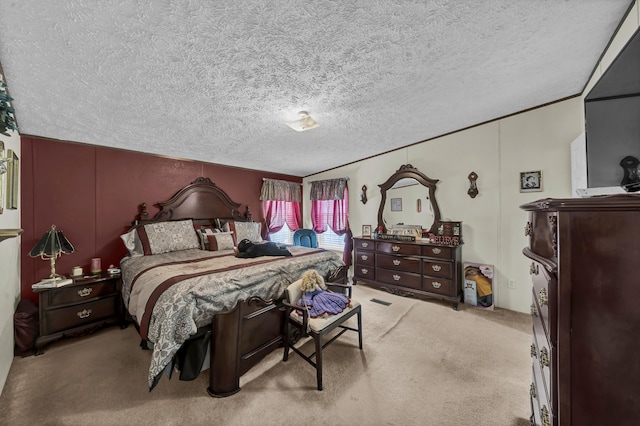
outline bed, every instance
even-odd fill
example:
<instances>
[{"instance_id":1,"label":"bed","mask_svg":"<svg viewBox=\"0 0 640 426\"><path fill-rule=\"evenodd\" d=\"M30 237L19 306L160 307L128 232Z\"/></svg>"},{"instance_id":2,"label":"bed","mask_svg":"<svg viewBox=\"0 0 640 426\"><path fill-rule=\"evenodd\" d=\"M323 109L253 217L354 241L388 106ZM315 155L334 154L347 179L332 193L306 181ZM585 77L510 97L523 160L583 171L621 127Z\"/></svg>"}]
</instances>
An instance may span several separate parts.
<instances>
[{"instance_id":1,"label":"bed","mask_svg":"<svg viewBox=\"0 0 640 426\"><path fill-rule=\"evenodd\" d=\"M330 251L293 246L286 246L292 256L269 256L253 258L236 258L229 238L235 243L245 238L261 243L260 224L253 221L247 206L243 215L239 211L240 204L232 201L226 193L207 178L201 177L178 191L169 200L158 203L161 210L151 219L143 204L132 229L121 237L130 252L121 262L123 302L143 341L149 343L153 350L148 379L149 389L153 389L164 373L171 377L176 361L187 346L193 348L186 358L204 359L202 345L192 344L206 337L209 362L209 395L218 397L229 396L239 391L240 377L273 350L282 346L284 333L284 311L280 303L287 286L301 276L304 271L314 269L331 281L346 282L346 268L340 256Z\"/></svg>"}]
</instances>

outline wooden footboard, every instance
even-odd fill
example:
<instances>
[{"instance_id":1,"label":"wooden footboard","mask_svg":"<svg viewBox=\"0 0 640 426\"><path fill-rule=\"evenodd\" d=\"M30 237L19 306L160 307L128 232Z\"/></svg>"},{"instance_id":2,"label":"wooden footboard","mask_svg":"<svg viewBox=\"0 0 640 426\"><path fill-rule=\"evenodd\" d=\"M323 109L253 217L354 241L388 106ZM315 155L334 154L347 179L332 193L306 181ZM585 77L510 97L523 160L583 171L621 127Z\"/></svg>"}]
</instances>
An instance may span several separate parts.
<instances>
[{"instance_id":1,"label":"wooden footboard","mask_svg":"<svg viewBox=\"0 0 640 426\"><path fill-rule=\"evenodd\" d=\"M215 315L212 325L211 358L208 393L214 397L225 397L237 393L240 389L239 383L240 377L272 351L282 346L284 331L284 310L279 304L264 300L258 297L253 297L247 300L239 302L233 310L222 314Z\"/></svg>"}]
</instances>

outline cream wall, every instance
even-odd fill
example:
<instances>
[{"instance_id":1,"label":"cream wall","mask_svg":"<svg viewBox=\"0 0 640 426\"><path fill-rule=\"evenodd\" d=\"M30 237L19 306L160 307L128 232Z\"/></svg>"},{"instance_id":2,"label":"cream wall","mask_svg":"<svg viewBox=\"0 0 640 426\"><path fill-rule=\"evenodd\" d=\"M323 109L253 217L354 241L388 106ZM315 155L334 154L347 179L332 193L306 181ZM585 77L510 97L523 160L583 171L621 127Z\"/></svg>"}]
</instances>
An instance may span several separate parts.
<instances>
[{"instance_id":1,"label":"cream wall","mask_svg":"<svg viewBox=\"0 0 640 426\"><path fill-rule=\"evenodd\" d=\"M640 25L640 6L636 1L608 49L603 56L581 96L502 119L305 178L303 188L303 206L305 213L310 211L308 181L341 177L349 177L349 219L354 235L359 235L363 224L376 225L378 208L381 196L377 185L382 183L403 164L411 164L431 178L440 180L436 194L442 217L463 222L463 261L493 264L495 268L495 303L498 307L528 313L531 302L531 280L529 274L529 263L521 252L528 242L523 230L528 217L518 206L542 198L571 197L571 174L570 143L584 131L584 97ZM519 172L541 170L543 179L543 192L519 193ZM469 184L467 176L472 170L477 173L479 194L474 200L467 195ZM368 202L364 206L360 201L360 189L364 184L368 187ZM308 217L304 219L305 227L312 226ZM515 288L508 288L509 281L515 281Z\"/></svg>"},{"instance_id":2,"label":"cream wall","mask_svg":"<svg viewBox=\"0 0 640 426\"><path fill-rule=\"evenodd\" d=\"M527 241L524 232L527 215L517 206L542 197L570 197L570 143L581 131L581 99L576 98L479 126L309 177L305 181L342 177L349 177L350 198L349 203L350 224L355 235L359 234L363 224L376 225L378 208L381 196L378 185L382 183L402 165L409 163L432 179L439 179L436 194L442 217L463 222L463 261L487 263L495 266L495 288L496 306L527 313L531 302L531 289L527 263L521 252ZM523 194L519 192L519 172L541 169L543 176L543 192ZM466 194L469 187L468 174L473 171L478 174L479 195L473 199ZM304 212L310 212L309 185L304 184ZM368 187L368 201L365 206L359 201L362 184ZM509 279L515 281L516 289L508 288ZM310 219L305 218L305 226L310 227Z\"/></svg>"},{"instance_id":3,"label":"cream wall","mask_svg":"<svg viewBox=\"0 0 640 426\"><path fill-rule=\"evenodd\" d=\"M20 247L20 237L3 240L0 244L0 394L4 385L13 359L14 348L13 315L20 296L20 259L19 255ZM10 210L5 208L0 217L0 229L15 229L20 228L20 200L17 210ZM5 150L12 149L20 159L20 137L16 132L11 132L10 138L0 134L0 141L4 142Z\"/></svg>"}]
</instances>

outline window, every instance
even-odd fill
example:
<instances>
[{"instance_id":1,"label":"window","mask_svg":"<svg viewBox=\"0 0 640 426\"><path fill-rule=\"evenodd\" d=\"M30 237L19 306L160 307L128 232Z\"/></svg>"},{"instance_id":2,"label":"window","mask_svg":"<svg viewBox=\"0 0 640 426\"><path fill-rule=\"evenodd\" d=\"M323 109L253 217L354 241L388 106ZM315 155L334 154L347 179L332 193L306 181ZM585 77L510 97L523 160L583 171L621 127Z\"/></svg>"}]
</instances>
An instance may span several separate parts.
<instances>
[{"instance_id":1,"label":"window","mask_svg":"<svg viewBox=\"0 0 640 426\"><path fill-rule=\"evenodd\" d=\"M273 233L269 233L270 241L279 243L288 244L293 244L293 233L285 223L279 231Z\"/></svg>"},{"instance_id":2,"label":"window","mask_svg":"<svg viewBox=\"0 0 640 426\"><path fill-rule=\"evenodd\" d=\"M333 250L343 252L345 244L344 241L345 235L338 235L333 232L329 227L326 231L320 234L317 234L319 247L329 250Z\"/></svg>"}]
</instances>

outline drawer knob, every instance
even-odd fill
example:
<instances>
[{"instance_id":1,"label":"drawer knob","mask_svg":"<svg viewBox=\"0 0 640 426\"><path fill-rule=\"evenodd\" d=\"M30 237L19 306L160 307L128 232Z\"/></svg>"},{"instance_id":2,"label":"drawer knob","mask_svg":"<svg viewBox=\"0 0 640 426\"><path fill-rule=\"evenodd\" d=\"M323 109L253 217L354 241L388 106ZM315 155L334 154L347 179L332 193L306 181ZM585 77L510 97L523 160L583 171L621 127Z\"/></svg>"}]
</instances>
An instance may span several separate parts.
<instances>
[{"instance_id":1,"label":"drawer knob","mask_svg":"<svg viewBox=\"0 0 640 426\"><path fill-rule=\"evenodd\" d=\"M531 383L530 388L530 396L533 398L537 398L537 394L535 384L533 383Z\"/></svg>"},{"instance_id":2,"label":"drawer knob","mask_svg":"<svg viewBox=\"0 0 640 426\"><path fill-rule=\"evenodd\" d=\"M91 309L84 309L83 311L77 312L77 316L82 319L88 318L91 315L92 311Z\"/></svg>"},{"instance_id":3,"label":"drawer knob","mask_svg":"<svg viewBox=\"0 0 640 426\"><path fill-rule=\"evenodd\" d=\"M537 353L536 349L535 344L532 343L530 347L530 356L533 358L537 358Z\"/></svg>"},{"instance_id":4,"label":"drawer knob","mask_svg":"<svg viewBox=\"0 0 640 426\"><path fill-rule=\"evenodd\" d=\"M368 255L361 255L361 259L364 261L366 261L368 259Z\"/></svg>"},{"instance_id":5,"label":"drawer knob","mask_svg":"<svg viewBox=\"0 0 640 426\"><path fill-rule=\"evenodd\" d=\"M432 270L437 272L438 271L439 271L443 268L439 265L431 265Z\"/></svg>"},{"instance_id":6,"label":"drawer knob","mask_svg":"<svg viewBox=\"0 0 640 426\"><path fill-rule=\"evenodd\" d=\"M401 263L401 261L399 260L393 260L393 264L396 266L400 265Z\"/></svg>"},{"instance_id":7,"label":"drawer knob","mask_svg":"<svg viewBox=\"0 0 640 426\"><path fill-rule=\"evenodd\" d=\"M533 228L531 222L527 222L525 226L525 236L529 236L533 235Z\"/></svg>"},{"instance_id":8,"label":"drawer knob","mask_svg":"<svg viewBox=\"0 0 640 426\"><path fill-rule=\"evenodd\" d=\"M543 306L548 304L548 297L546 288L542 288L539 292L539 297L538 299L540 306Z\"/></svg>"},{"instance_id":9,"label":"drawer knob","mask_svg":"<svg viewBox=\"0 0 640 426\"><path fill-rule=\"evenodd\" d=\"M399 246L394 246L396 245L392 246L392 251L397 252L401 249L400 248Z\"/></svg>"},{"instance_id":10,"label":"drawer knob","mask_svg":"<svg viewBox=\"0 0 640 426\"><path fill-rule=\"evenodd\" d=\"M537 315L537 310L535 305L533 304L531 304L530 309L531 316L536 317Z\"/></svg>"},{"instance_id":11,"label":"drawer knob","mask_svg":"<svg viewBox=\"0 0 640 426\"><path fill-rule=\"evenodd\" d=\"M538 265L533 262L532 262L530 266L530 275L538 275L539 271L539 269Z\"/></svg>"},{"instance_id":12,"label":"drawer knob","mask_svg":"<svg viewBox=\"0 0 640 426\"><path fill-rule=\"evenodd\" d=\"M395 274L392 276L395 281L399 281L401 278L401 276Z\"/></svg>"},{"instance_id":13,"label":"drawer knob","mask_svg":"<svg viewBox=\"0 0 640 426\"><path fill-rule=\"evenodd\" d=\"M363 275L369 274L368 273L368 269L362 268L361 271Z\"/></svg>"},{"instance_id":14,"label":"drawer knob","mask_svg":"<svg viewBox=\"0 0 640 426\"><path fill-rule=\"evenodd\" d=\"M544 368L549 366L549 360L548 349L545 347L543 347L540 352L540 358L539 363L540 361L540 366Z\"/></svg>"},{"instance_id":15,"label":"drawer knob","mask_svg":"<svg viewBox=\"0 0 640 426\"><path fill-rule=\"evenodd\" d=\"M80 297L85 297L90 295L93 289L94 288L83 288L82 290L78 290L77 293Z\"/></svg>"},{"instance_id":16,"label":"drawer knob","mask_svg":"<svg viewBox=\"0 0 640 426\"><path fill-rule=\"evenodd\" d=\"M543 405L542 409L541 410L541 422L543 426L550 426L549 413L548 409L546 405Z\"/></svg>"},{"instance_id":17,"label":"drawer knob","mask_svg":"<svg viewBox=\"0 0 640 426\"><path fill-rule=\"evenodd\" d=\"M437 289L441 287L443 285L439 282L437 282L433 281L432 284L433 287Z\"/></svg>"},{"instance_id":18,"label":"drawer knob","mask_svg":"<svg viewBox=\"0 0 640 426\"><path fill-rule=\"evenodd\" d=\"M440 254L442 250L439 248L432 248L432 253L435 254Z\"/></svg>"},{"instance_id":19,"label":"drawer knob","mask_svg":"<svg viewBox=\"0 0 640 426\"><path fill-rule=\"evenodd\" d=\"M369 244L368 242L362 242L361 245L363 248L367 248Z\"/></svg>"}]
</instances>

